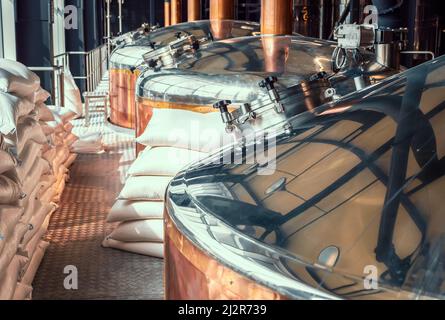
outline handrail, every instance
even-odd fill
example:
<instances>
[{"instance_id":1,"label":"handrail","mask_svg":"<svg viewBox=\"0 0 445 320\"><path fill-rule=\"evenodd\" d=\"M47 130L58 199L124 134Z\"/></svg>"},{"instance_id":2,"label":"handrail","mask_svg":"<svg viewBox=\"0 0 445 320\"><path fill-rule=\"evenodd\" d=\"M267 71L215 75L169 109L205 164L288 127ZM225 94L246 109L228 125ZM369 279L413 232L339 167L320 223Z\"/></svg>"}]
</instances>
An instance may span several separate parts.
<instances>
[{"instance_id":1,"label":"handrail","mask_svg":"<svg viewBox=\"0 0 445 320\"><path fill-rule=\"evenodd\" d=\"M86 90L90 92L96 89L104 74L107 69L107 62L109 58L107 52L107 44L104 44L88 52L84 51L71 51L56 55L54 57L55 64L63 66L66 70L69 69L70 61L70 57L75 55L78 56L85 56L85 61L86 69L83 75L72 75L75 80L86 80Z\"/></svg>"},{"instance_id":2,"label":"handrail","mask_svg":"<svg viewBox=\"0 0 445 320\"><path fill-rule=\"evenodd\" d=\"M34 67L29 67L30 71L45 72L50 72L52 75L53 89L51 93L51 97L53 102L58 102L57 105L64 107L65 105L64 81L65 70L63 66L59 66L55 65L56 66ZM56 85L56 81L59 83Z\"/></svg>"}]
</instances>

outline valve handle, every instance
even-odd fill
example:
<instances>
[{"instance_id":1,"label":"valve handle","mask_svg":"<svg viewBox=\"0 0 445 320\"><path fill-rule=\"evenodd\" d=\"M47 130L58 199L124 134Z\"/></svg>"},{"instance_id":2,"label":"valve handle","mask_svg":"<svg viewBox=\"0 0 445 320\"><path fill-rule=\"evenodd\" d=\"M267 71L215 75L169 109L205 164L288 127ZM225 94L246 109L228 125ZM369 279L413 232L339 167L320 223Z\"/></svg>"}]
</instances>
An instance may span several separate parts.
<instances>
[{"instance_id":1,"label":"valve handle","mask_svg":"<svg viewBox=\"0 0 445 320\"><path fill-rule=\"evenodd\" d=\"M273 90L274 88L274 84L278 81L277 77L273 76L269 76L260 82L259 85L260 87L265 88L268 90Z\"/></svg>"},{"instance_id":2,"label":"valve handle","mask_svg":"<svg viewBox=\"0 0 445 320\"><path fill-rule=\"evenodd\" d=\"M223 100L219 101L213 105L213 108L218 109L222 112L220 113L227 113L228 111L228 107L231 103L232 105L232 101L228 100Z\"/></svg>"}]
</instances>

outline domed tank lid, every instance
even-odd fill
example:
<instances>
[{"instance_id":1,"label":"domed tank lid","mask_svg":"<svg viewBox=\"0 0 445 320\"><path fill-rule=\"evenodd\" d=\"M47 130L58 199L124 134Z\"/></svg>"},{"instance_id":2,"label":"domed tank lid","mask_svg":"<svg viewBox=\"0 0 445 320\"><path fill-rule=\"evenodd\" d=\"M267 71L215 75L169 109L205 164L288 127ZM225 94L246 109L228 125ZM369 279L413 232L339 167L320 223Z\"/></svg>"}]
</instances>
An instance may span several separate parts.
<instances>
[{"instance_id":1,"label":"domed tank lid","mask_svg":"<svg viewBox=\"0 0 445 320\"><path fill-rule=\"evenodd\" d=\"M135 40L125 43L114 50L111 57L111 63L117 67L135 67L139 65L143 62L142 55L155 49L161 48L178 39L178 37L192 35L199 40L206 38L209 42L223 39L248 36L258 32L260 27L258 23L233 20L227 20L215 21L204 20L182 23L175 25L157 29Z\"/></svg>"},{"instance_id":2,"label":"domed tank lid","mask_svg":"<svg viewBox=\"0 0 445 320\"><path fill-rule=\"evenodd\" d=\"M369 291L367 295L390 295L388 288L403 288L408 293L421 292L425 296L444 297L443 287L432 285L432 279L443 279L442 268L436 269L436 262L442 260L445 231L442 203L445 174L445 60L444 56L337 101L320 107L312 113L307 112L290 120L291 132L278 132L276 137L269 136L268 144L262 148L257 147L262 138L247 143L242 147L231 147L189 168L173 180L168 191L168 201L178 206L170 212L175 222L188 219L186 215L181 215L181 206L194 209L203 216L187 227L187 233L197 238L217 225L221 228L220 233L227 235L232 233L250 240L250 247L237 247L235 251L243 257L266 246L275 252L274 264L289 278L307 283L347 298L349 292L358 292L369 266L373 266L379 276L379 290ZM222 246L228 248L232 235L219 238ZM212 254L221 259L216 243ZM254 143L259 154L248 150ZM353 278L335 278L335 275L348 275ZM301 259L307 265L296 263L294 259ZM423 278L424 273L431 273L432 278ZM351 287L339 292L336 287Z\"/></svg>"},{"instance_id":3,"label":"domed tank lid","mask_svg":"<svg viewBox=\"0 0 445 320\"><path fill-rule=\"evenodd\" d=\"M219 100L230 100L234 102L246 102L257 99L266 93L257 86L261 80L270 75L275 75L279 77L281 86L288 86L297 84L322 71L331 72L331 57L335 47L334 43L301 36L253 36L225 40L212 43L201 49L193 56L180 60L175 68L162 70L158 72L148 69L139 78L137 89L137 96L156 100L169 101L177 103L204 105L211 105Z\"/></svg>"}]
</instances>

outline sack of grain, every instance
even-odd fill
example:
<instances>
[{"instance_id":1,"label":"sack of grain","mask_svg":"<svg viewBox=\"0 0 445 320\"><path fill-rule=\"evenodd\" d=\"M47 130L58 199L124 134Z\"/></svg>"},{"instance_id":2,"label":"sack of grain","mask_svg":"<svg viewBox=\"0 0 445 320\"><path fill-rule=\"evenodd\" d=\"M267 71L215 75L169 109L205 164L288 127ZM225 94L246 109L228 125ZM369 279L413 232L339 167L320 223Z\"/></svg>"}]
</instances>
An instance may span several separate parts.
<instances>
[{"instance_id":1,"label":"sack of grain","mask_svg":"<svg viewBox=\"0 0 445 320\"><path fill-rule=\"evenodd\" d=\"M18 119L29 114L33 110L34 106L31 102L0 91L0 133L5 135L9 135L17 130L17 125Z\"/></svg>"},{"instance_id":2,"label":"sack of grain","mask_svg":"<svg viewBox=\"0 0 445 320\"><path fill-rule=\"evenodd\" d=\"M109 236L111 239L123 242L164 242L164 227L163 220L156 219L158 220L147 220L124 222L119 225Z\"/></svg>"},{"instance_id":3,"label":"sack of grain","mask_svg":"<svg viewBox=\"0 0 445 320\"><path fill-rule=\"evenodd\" d=\"M33 237L37 234L44 223L47 217L52 214L56 210L56 206L53 204L43 204L35 213L32 217L29 223L29 231L25 234L23 239L20 245L22 248L26 247Z\"/></svg>"},{"instance_id":4,"label":"sack of grain","mask_svg":"<svg viewBox=\"0 0 445 320\"><path fill-rule=\"evenodd\" d=\"M31 142L27 143L19 158L20 164L16 169L17 175L21 182L23 183L36 161L41 155L42 145L37 143L33 141L29 141Z\"/></svg>"},{"instance_id":5,"label":"sack of grain","mask_svg":"<svg viewBox=\"0 0 445 320\"><path fill-rule=\"evenodd\" d=\"M173 178L171 177L157 177L153 176L147 177L142 176L140 177L130 177L127 181L123 189L118 198L120 200L145 201L163 201L167 187Z\"/></svg>"},{"instance_id":6,"label":"sack of grain","mask_svg":"<svg viewBox=\"0 0 445 320\"><path fill-rule=\"evenodd\" d=\"M11 170L17 166L17 159L14 157L8 152L0 149L0 175L6 172Z\"/></svg>"},{"instance_id":7,"label":"sack of grain","mask_svg":"<svg viewBox=\"0 0 445 320\"><path fill-rule=\"evenodd\" d=\"M129 243L117 241L110 238L108 238L103 241L102 246L106 248L112 248L142 255L155 257L160 258L164 258L164 243L137 242Z\"/></svg>"},{"instance_id":8,"label":"sack of grain","mask_svg":"<svg viewBox=\"0 0 445 320\"><path fill-rule=\"evenodd\" d=\"M21 98L25 98L30 96L40 88L40 84L29 80L23 77L15 75L8 71L4 69L0 68L0 91L7 93L13 94L13 95Z\"/></svg>"},{"instance_id":9,"label":"sack of grain","mask_svg":"<svg viewBox=\"0 0 445 320\"><path fill-rule=\"evenodd\" d=\"M67 108L49 105L46 106L51 110L54 115L54 116L56 119L60 119L64 124L68 122L77 118L78 116L76 113Z\"/></svg>"},{"instance_id":10,"label":"sack of grain","mask_svg":"<svg viewBox=\"0 0 445 320\"><path fill-rule=\"evenodd\" d=\"M27 259L23 256L15 255L3 275L0 279L0 300L10 300L13 298L19 278L20 271L26 263Z\"/></svg>"},{"instance_id":11,"label":"sack of grain","mask_svg":"<svg viewBox=\"0 0 445 320\"><path fill-rule=\"evenodd\" d=\"M42 176L50 172L50 167L49 163L45 160L41 158L37 158L29 173L26 177L23 184L22 191L27 195L32 193L32 192L36 187L39 183Z\"/></svg>"},{"instance_id":12,"label":"sack of grain","mask_svg":"<svg viewBox=\"0 0 445 320\"><path fill-rule=\"evenodd\" d=\"M70 72L66 72L64 75L65 102L65 108L73 112L78 116L82 116L83 112L83 107L80 90L79 90L73 77Z\"/></svg>"},{"instance_id":13,"label":"sack of grain","mask_svg":"<svg viewBox=\"0 0 445 320\"><path fill-rule=\"evenodd\" d=\"M20 220L24 212L24 208L17 207L11 206L0 205L0 255L4 247L7 239L9 239L12 235L16 226Z\"/></svg>"},{"instance_id":14,"label":"sack of grain","mask_svg":"<svg viewBox=\"0 0 445 320\"><path fill-rule=\"evenodd\" d=\"M19 245L24 235L28 230L28 226L22 223L18 223L12 235L7 239L1 254L0 257L0 279L3 277L7 269L13 258L16 254L18 250Z\"/></svg>"},{"instance_id":15,"label":"sack of grain","mask_svg":"<svg viewBox=\"0 0 445 320\"><path fill-rule=\"evenodd\" d=\"M15 144L18 155L21 155L26 145L31 141L35 142L42 145L48 143L47 139L40 126L38 122L34 120L29 118L25 118L18 124L17 129L16 144Z\"/></svg>"},{"instance_id":16,"label":"sack of grain","mask_svg":"<svg viewBox=\"0 0 445 320\"><path fill-rule=\"evenodd\" d=\"M38 113L40 117L40 120L46 122L56 121L56 120L53 113L52 112L44 103L40 103L36 105L36 110Z\"/></svg>"},{"instance_id":17,"label":"sack of grain","mask_svg":"<svg viewBox=\"0 0 445 320\"><path fill-rule=\"evenodd\" d=\"M46 233L47 233L52 213L46 217L46 218L44 222L40 228L30 241L28 243L26 246L20 246L18 252L20 254L30 259L33 257L36 251L39 244Z\"/></svg>"},{"instance_id":18,"label":"sack of grain","mask_svg":"<svg viewBox=\"0 0 445 320\"><path fill-rule=\"evenodd\" d=\"M49 246L49 243L44 241L40 241L28 265L24 267L24 273L22 277L21 278L21 283L25 284L26 285L31 286L34 280L35 276L44 256L45 252Z\"/></svg>"},{"instance_id":19,"label":"sack of grain","mask_svg":"<svg viewBox=\"0 0 445 320\"><path fill-rule=\"evenodd\" d=\"M38 185L32 192L25 206L24 207L24 213L20 220L21 223L29 224L32 218L35 214L35 213L39 211L42 206L42 204L40 200L40 185Z\"/></svg>"},{"instance_id":20,"label":"sack of grain","mask_svg":"<svg viewBox=\"0 0 445 320\"><path fill-rule=\"evenodd\" d=\"M159 147L173 147L198 151L203 152L211 152L218 149L232 142L231 136L226 133L225 128L218 113L214 113L202 114L183 110L171 109L155 109L152 118L143 134L135 140L144 146Z\"/></svg>"},{"instance_id":21,"label":"sack of grain","mask_svg":"<svg viewBox=\"0 0 445 320\"><path fill-rule=\"evenodd\" d=\"M146 201L137 201L117 200L113 206L107 218L107 222L111 223L118 222L134 221L138 220L153 219L162 219L164 211L164 202Z\"/></svg>"},{"instance_id":22,"label":"sack of grain","mask_svg":"<svg viewBox=\"0 0 445 320\"><path fill-rule=\"evenodd\" d=\"M47 91L42 88L39 88L33 95L30 99L34 104L38 104L43 103L48 100L51 96Z\"/></svg>"},{"instance_id":23,"label":"sack of grain","mask_svg":"<svg viewBox=\"0 0 445 320\"><path fill-rule=\"evenodd\" d=\"M13 60L7 59L0 59L0 68L6 70L14 75L22 77L29 81L31 81L35 83L40 85L40 78L33 72L26 67L26 66L19 62Z\"/></svg>"},{"instance_id":24,"label":"sack of grain","mask_svg":"<svg viewBox=\"0 0 445 320\"><path fill-rule=\"evenodd\" d=\"M194 162L204 159L209 154L190 150L168 147L155 147L157 148L147 149L142 153L139 156L130 168L128 172L130 176L174 176L182 170L186 166Z\"/></svg>"},{"instance_id":25,"label":"sack of grain","mask_svg":"<svg viewBox=\"0 0 445 320\"><path fill-rule=\"evenodd\" d=\"M74 153L71 153L69 157L67 159L63 164L64 167L66 168L70 168L74 162L77 158L78 155Z\"/></svg>"},{"instance_id":26,"label":"sack of grain","mask_svg":"<svg viewBox=\"0 0 445 320\"><path fill-rule=\"evenodd\" d=\"M5 176L0 176L0 205L6 205L17 204L19 200L20 200L26 197L26 195L22 190L18 183Z\"/></svg>"},{"instance_id":27,"label":"sack of grain","mask_svg":"<svg viewBox=\"0 0 445 320\"><path fill-rule=\"evenodd\" d=\"M33 288L29 285L25 285L25 284L18 282L12 300L17 301L21 301L32 300L32 294Z\"/></svg>"}]
</instances>

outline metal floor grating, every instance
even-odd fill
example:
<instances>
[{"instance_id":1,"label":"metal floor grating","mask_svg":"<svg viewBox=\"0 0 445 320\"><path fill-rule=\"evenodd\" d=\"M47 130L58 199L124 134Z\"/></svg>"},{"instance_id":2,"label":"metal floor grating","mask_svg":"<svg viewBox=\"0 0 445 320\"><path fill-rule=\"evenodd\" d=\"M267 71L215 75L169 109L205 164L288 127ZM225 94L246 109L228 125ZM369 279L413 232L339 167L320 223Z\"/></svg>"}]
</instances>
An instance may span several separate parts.
<instances>
[{"instance_id":1,"label":"metal floor grating","mask_svg":"<svg viewBox=\"0 0 445 320\"><path fill-rule=\"evenodd\" d=\"M71 180L67 185L57 212L53 215L46 239L51 242L34 281L33 300L59 299L63 300L76 299L148 299L163 299L163 260L101 247L102 240L114 229L115 225L110 225L105 222L108 213L123 185L128 168L134 160L134 144L130 136L116 133L104 125L102 116L93 113L91 126L87 131L99 131L103 133L104 141L108 151L100 155L80 155L71 169ZM67 265L72 265L78 268L78 291L65 290L63 283L66 276L63 272ZM83 120L75 120L74 134L84 131Z\"/></svg>"}]
</instances>

